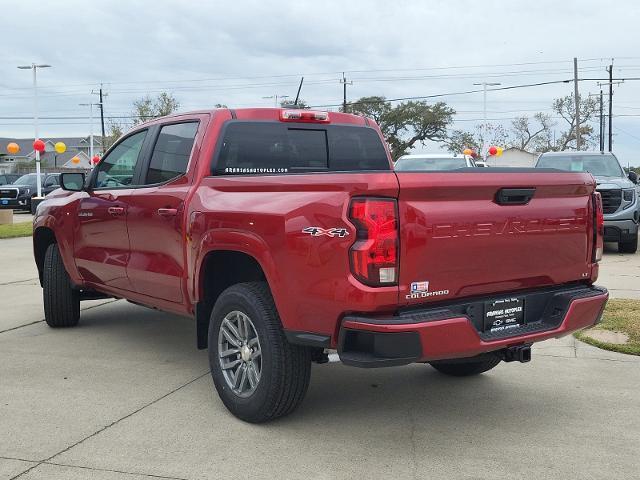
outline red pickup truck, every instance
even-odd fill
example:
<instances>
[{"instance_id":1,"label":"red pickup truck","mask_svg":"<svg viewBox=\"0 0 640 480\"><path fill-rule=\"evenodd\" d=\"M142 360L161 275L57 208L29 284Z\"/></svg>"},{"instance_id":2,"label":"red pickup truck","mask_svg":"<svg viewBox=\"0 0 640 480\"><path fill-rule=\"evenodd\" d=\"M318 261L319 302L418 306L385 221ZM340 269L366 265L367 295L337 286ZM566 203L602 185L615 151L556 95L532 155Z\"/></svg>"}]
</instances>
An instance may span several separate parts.
<instances>
[{"instance_id":1,"label":"red pickup truck","mask_svg":"<svg viewBox=\"0 0 640 480\"><path fill-rule=\"evenodd\" d=\"M562 336L598 322L608 297L607 290L594 286L603 244L602 203L591 174L535 169L468 168L441 172L395 171L379 127L370 119L342 113L278 109L221 109L160 118L133 128L110 149L89 176L68 172L61 176L61 188L40 205L34 220L34 252L43 290L46 321L51 327L70 327L79 323L79 301L107 296L195 318L198 348L208 348L212 380L224 404L235 416L250 422L262 422L287 414L300 404L309 385L311 362L326 362L328 349L336 349L343 364L361 367L393 366L419 362L428 363L444 374L462 376L483 373L503 361L529 361L533 342Z\"/></svg>"}]
</instances>

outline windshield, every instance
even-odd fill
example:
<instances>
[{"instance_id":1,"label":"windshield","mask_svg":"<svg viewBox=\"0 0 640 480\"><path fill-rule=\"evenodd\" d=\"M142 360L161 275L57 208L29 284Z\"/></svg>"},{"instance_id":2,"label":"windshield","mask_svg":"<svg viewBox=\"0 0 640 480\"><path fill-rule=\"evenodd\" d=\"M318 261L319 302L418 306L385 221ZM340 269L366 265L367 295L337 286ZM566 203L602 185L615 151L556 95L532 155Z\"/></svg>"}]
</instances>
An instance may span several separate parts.
<instances>
[{"instance_id":1,"label":"windshield","mask_svg":"<svg viewBox=\"0 0 640 480\"><path fill-rule=\"evenodd\" d=\"M14 182L14 185L35 185L36 183L36 175L34 174L26 174L28 175L24 175L18 179Z\"/></svg>"},{"instance_id":2,"label":"windshield","mask_svg":"<svg viewBox=\"0 0 640 480\"><path fill-rule=\"evenodd\" d=\"M457 158L445 157L439 158L400 158L395 164L395 171L438 171L458 169L468 167L464 157Z\"/></svg>"},{"instance_id":3,"label":"windshield","mask_svg":"<svg viewBox=\"0 0 640 480\"><path fill-rule=\"evenodd\" d=\"M535 168L553 168L567 171L582 172L588 172L595 176L616 177L620 177L624 176L621 168L616 158L612 155L583 155L577 153L558 156L541 156Z\"/></svg>"}]
</instances>

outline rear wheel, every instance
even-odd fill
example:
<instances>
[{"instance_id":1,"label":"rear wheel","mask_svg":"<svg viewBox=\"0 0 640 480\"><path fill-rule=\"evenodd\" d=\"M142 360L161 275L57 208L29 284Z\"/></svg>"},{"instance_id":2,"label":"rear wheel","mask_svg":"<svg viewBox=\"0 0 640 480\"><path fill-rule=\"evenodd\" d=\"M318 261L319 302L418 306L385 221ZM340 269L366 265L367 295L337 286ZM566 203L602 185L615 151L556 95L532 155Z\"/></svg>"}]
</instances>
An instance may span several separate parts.
<instances>
[{"instance_id":1,"label":"rear wheel","mask_svg":"<svg viewBox=\"0 0 640 480\"><path fill-rule=\"evenodd\" d=\"M462 377L476 375L483 373L492 369L498 365L501 361L500 357L495 354L488 354L480 356L463 359L447 360L430 362L430 365L441 373L452 376Z\"/></svg>"},{"instance_id":2,"label":"rear wheel","mask_svg":"<svg viewBox=\"0 0 640 480\"><path fill-rule=\"evenodd\" d=\"M311 364L311 351L307 348L289 344L283 332L278 314L267 284L263 282L240 283L228 288L219 297L214 307L210 320L208 339L210 368L215 387L221 399L229 411L242 420L253 423L265 422L291 413L303 400L309 383Z\"/></svg>"},{"instance_id":3,"label":"rear wheel","mask_svg":"<svg viewBox=\"0 0 640 480\"><path fill-rule=\"evenodd\" d=\"M631 241L627 242L619 242L618 245L618 249L620 253L636 253L638 245L638 236L636 233L636 235Z\"/></svg>"},{"instance_id":4,"label":"rear wheel","mask_svg":"<svg viewBox=\"0 0 640 480\"><path fill-rule=\"evenodd\" d=\"M73 288L68 274L65 269L59 249L57 244L52 244L46 249L43 272L43 294L45 318L47 324L51 327L71 327L77 325L80 317L80 305L79 292Z\"/></svg>"}]
</instances>

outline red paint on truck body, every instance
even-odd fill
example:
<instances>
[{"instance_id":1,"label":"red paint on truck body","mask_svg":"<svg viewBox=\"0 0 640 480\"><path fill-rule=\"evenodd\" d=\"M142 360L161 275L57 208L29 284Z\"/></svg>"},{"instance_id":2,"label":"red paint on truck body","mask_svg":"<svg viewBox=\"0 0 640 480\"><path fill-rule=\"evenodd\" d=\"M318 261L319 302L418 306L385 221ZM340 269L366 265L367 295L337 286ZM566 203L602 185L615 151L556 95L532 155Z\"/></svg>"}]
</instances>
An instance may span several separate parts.
<instances>
[{"instance_id":1,"label":"red paint on truck body","mask_svg":"<svg viewBox=\"0 0 640 480\"><path fill-rule=\"evenodd\" d=\"M227 250L248 254L259 263L270 286L284 329L328 335L335 347L344 315L356 312L376 316L390 315L406 305L416 306L468 297L579 282L590 285L597 278L597 265L591 262L593 215L590 199L596 183L589 174L518 173L488 172L417 173L386 171L362 171L275 175L211 175L211 163L225 123L233 121L231 110L224 109L156 119L135 129L151 128L171 122L198 120L200 124L186 174L167 184L109 192L57 192L40 206L33 229L50 228L54 232L74 284L183 315L194 315L196 302L204 300L203 260L211 252ZM399 216L398 285L374 287L364 285L351 274L348 251L356 239L356 229L349 219L349 203L355 197L379 197L397 199ZM484 344L466 320L452 319L416 328L421 334L429 358L444 358L493 350L498 344ZM590 309L583 323L574 319L581 311L577 302L560 330L509 340L498 345L539 340L584 327L596 321ZM501 188L535 187L535 196L528 205L502 206L493 201L497 190ZM235 109L235 120L280 122L280 109ZM352 115L330 112L330 124L349 124L380 131L373 121ZM445 292L433 297L414 299L408 297L412 282L429 282L430 291ZM302 232L309 226L347 229L344 237L314 236ZM93 204L96 214L105 208L108 223L80 215L82 202ZM122 217L108 214L110 205L126 209ZM443 341L429 340L429 334Z\"/></svg>"}]
</instances>

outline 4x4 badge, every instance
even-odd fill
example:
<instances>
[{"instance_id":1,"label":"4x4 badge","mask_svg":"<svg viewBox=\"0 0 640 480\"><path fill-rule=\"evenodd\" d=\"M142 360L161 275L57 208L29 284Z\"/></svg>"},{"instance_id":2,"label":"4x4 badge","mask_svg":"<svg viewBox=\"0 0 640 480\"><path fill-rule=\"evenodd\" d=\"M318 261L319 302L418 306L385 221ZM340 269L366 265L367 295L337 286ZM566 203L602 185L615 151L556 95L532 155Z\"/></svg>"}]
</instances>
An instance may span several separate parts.
<instances>
[{"instance_id":1,"label":"4x4 badge","mask_svg":"<svg viewBox=\"0 0 640 480\"><path fill-rule=\"evenodd\" d=\"M309 235L314 236L343 237L350 235L346 228L336 228L324 229L320 227L307 227L302 230L303 233L311 234Z\"/></svg>"}]
</instances>

